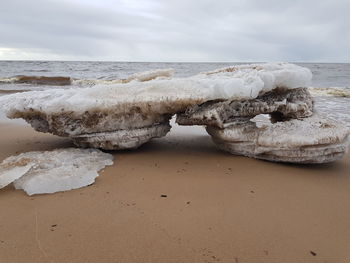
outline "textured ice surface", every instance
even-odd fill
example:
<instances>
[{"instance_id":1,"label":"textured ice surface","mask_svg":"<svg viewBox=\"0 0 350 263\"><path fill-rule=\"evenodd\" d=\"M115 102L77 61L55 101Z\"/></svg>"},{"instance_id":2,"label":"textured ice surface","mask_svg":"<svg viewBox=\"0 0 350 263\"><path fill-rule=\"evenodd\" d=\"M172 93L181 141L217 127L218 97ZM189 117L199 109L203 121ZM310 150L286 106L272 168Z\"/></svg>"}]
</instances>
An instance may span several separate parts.
<instances>
[{"instance_id":1,"label":"textured ice surface","mask_svg":"<svg viewBox=\"0 0 350 263\"><path fill-rule=\"evenodd\" d=\"M256 99L244 100L228 100L220 102L212 101L197 105L187 108L185 112L177 115L177 123L181 125L207 125L220 127L222 128L227 125L238 117L253 117L262 114L273 114L283 119L300 118L311 116L313 111L313 101L310 94L306 88L297 88L299 89L287 90L276 90L269 92L257 97Z\"/></svg>"},{"instance_id":2,"label":"textured ice surface","mask_svg":"<svg viewBox=\"0 0 350 263\"><path fill-rule=\"evenodd\" d=\"M222 149L234 154L247 156L272 161L299 163L323 163L332 162L341 158L346 152L348 148L350 129L344 125L337 121L313 115L312 117L299 120L295 119L290 121L280 122L258 128L254 122L249 121L249 119L243 119L234 124L223 129L211 126L207 126L207 131L212 137L215 143Z\"/></svg>"},{"instance_id":3,"label":"textured ice surface","mask_svg":"<svg viewBox=\"0 0 350 263\"><path fill-rule=\"evenodd\" d=\"M79 135L81 136L72 137L74 144L80 147L87 147L100 148L108 150L133 149L137 148L141 145L149 141L150 139L164 136L170 131L171 127L169 124L159 124L153 126L128 130L119 130L112 132L105 132L89 134Z\"/></svg>"},{"instance_id":4,"label":"textured ice surface","mask_svg":"<svg viewBox=\"0 0 350 263\"><path fill-rule=\"evenodd\" d=\"M68 148L66 149L59 149L51 151L35 152L28 152L15 156L8 157L0 165L0 189L13 181L16 189L23 189L28 195L48 193L52 193L60 191L65 191L82 187L92 184L98 175L98 171L102 169L107 165L113 165L113 156L95 149L84 149Z\"/></svg>"}]
</instances>

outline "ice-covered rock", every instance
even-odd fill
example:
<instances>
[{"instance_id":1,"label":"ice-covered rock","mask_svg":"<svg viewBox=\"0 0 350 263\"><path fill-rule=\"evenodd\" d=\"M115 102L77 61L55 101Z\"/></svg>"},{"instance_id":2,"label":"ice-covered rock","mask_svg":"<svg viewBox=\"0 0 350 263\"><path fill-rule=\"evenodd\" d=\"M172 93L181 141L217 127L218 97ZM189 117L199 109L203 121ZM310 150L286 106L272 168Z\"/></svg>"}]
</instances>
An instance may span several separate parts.
<instances>
[{"instance_id":1,"label":"ice-covered rock","mask_svg":"<svg viewBox=\"0 0 350 263\"><path fill-rule=\"evenodd\" d=\"M192 106L186 109L186 111L177 115L176 122L181 125L208 125L223 128L232 122L236 122L237 117L253 117L260 114L271 114L282 119L304 118L312 115L313 111L313 101L309 91L305 88L299 88L291 90L281 89L276 89L250 100L239 100L211 101L198 105Z\"/></svg>"},{"instance_id":2,"label":"ice-covered rock","mask_svg":"<svg viewBox=\"0 0 350 263\"><path fill-rule=\"evenodd\" d=\"M207 130L218 147L233 154L240 155L272 161L298 163L325 163L332 162L341 158L347 151L349 144L350 129L344 125L336 121L318 116L314 115L300 120L296 119L283 122L279 122L259 127L253 122L246 118L237 119L236 123L232 123L228 126L222 129L214 126L208 126Z\"/></svg>"},{"instance_id":3,"label":"ice-covered rock","mask_svg":"<svg viewBox=\"0 0 350 263\"><path fill-rule=\"evenodd\" d=\"M126 148L127 144L119 145L121 130L127 133L137 134L138 129L150 132L145 136L144 132L139 134L143 137L136 143L130 143L130 148L147 141L142 138L149 139L167 134L164 128L162 133L154 131L153 127L157 126L166 127L172 115L184 111L189 107L213 100L247 100L255 98L276 89L293 89L306 86L310 83L312 75L308 69L293 64L283 63L270 63L266 64L241 65L200 74L186 78L170 78L167 72L147 72L132 76L121 83L110 85L97 85L89 88L61 89L28 92L0 97L0 104L10 118L23 118L32 125L34 129L43 132L49 132L61 136L71 136L78 145L104 147L116 149ZM100 139L107 135L105 143Z\"/></svg>"},{"instance_id":4,"label":"ice-covered rock","mask_svg":"<svg viewBox=\"0 0 350 263\"><path fill-rule=\"evenodd\" d=\"M113 165L113 156L95 149L84 149L69 148L65 149L58 149L51 151L26 152L18 155L9 157L0 164L0 189L13 182L16 189L23 189L28 195L50 193L80 188L94 183L95 179L98 175L98 171L109 165Z\"/></svg>"}]
</instances>

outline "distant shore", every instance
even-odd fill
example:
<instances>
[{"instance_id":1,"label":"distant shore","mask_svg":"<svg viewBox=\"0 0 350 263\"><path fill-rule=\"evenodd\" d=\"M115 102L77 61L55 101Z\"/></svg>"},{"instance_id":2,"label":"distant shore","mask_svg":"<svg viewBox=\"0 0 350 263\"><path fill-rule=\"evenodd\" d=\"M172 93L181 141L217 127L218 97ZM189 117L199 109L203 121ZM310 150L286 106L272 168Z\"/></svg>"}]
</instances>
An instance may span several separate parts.
<instances>
[{"instance_id":1,"label":"distant shore","mask_svg":"<svg viewBox=\"0 0 350 263\"><path fill-rule=\"evenodd\" d=\"M37 262L239 262L311 262L315 260L322 262L349 262L350 223L350 155L333 164L312 166L271 163L227 154L217 150L202 128L175 127L167 137L153 141L134 151L113 152L115 159L114 165L105 169L93 186L67 192L29 197L23 192L9 186L0 191L0 206L2 210L0 218L0 262L23 262L32 257ZM46 150L71 146L69 140L33 131L30 127L0 123L0 161L13 154L36 150Z\"/></svg>"}]
</instances>

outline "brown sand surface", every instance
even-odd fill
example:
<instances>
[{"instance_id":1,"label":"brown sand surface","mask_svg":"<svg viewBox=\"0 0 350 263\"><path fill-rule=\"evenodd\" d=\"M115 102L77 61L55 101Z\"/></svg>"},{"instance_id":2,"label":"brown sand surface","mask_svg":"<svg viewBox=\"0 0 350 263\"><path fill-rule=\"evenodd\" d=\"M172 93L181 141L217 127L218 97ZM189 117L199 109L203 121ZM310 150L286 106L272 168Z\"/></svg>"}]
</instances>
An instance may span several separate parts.
<instances>
[{"instance_id":1,"label":"brown sand surface","mask_svg":"<svg viewBox=\"0 0 350 263\"><path fill-rule=\"evenodd\" d=\"M331 165L290 165L266 162L227 154L216 149L208 136L201 133L184 136L184 132L174 130L168 137L152 141L135 151L115 152L115 164L105 169L92 186L76 190L48 195L27 196L24 192L9 186L0 191L0 262L172 262L231 262L235 263L268 262L286 263L291 262L350 262L350 155ZM26 151L50 149L71 146L69 140L35 132L29 127L0 124L0 161L13 154Z\"/></svg>"}]
</instances>

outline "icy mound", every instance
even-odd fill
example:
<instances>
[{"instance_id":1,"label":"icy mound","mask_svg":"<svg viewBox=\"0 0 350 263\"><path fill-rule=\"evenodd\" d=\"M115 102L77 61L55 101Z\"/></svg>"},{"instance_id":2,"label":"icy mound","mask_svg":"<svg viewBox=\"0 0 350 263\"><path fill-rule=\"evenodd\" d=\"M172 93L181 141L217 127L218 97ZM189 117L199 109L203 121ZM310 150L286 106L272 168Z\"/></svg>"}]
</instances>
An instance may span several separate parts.
<instances>
[{"instance_id":1,"label":"icy mound","mask_svg":"<svg viewBox=\"0 0 350 263\"><path fill-rule=\"evenodd\" d=\"M93 149L81 149L70 148L66 149L58 149L53 151L35 152L29 152L7 158L0 165L0 189L13 182L16 189L23 189L28 195L50 193L80 188L94 183L95 179L98 175L98 171L109 165L113 165L113 159L112 155Z\"/></svg>"},{"instance_id":2,"label":"icy mound","mask_svg":"<svg viewBox=\"0 0 350 263\"><path fill-rule=\"evenodd\" d=\"M242 155L250 157L272 161L298 163L326 163L335 161L339 159L347 152L349 141L350 129L338 122L315 115L311 117L299 120L295 119L290 121L280 122L258 128L255 123L250 121L249 118L240 120L223 129L208 125L207 130L218 147L233 154Z\"/></svg>"},{"instance_id":3,"label":"icy mound","mask_svg":"<svg viewBox=\"0 0 350 263\"><path fill-rule=\"evenodd\" d=\"M82 142L85 147L99 147L107 149L112 149L103 145L113 145L113 149L125 148L119 135L121 130L135 134L141 129L149 134L139 133L149 140L155 137L164 136L166 129L161 133L154 132L152 127L159 125L163 127L167 126L172 115L185 111L188 107L203 103L210 100L233 100L252 99L276 89L293 89L309 85L312 75L308 69L296 65L285 63L272 63L268 64L247 65L231 67L186 78L168 78L172 73L168 70L152 71L131 76L120 83L109 85L98 85L88 88L82 88L65 90L59 89L10 95L0 98L0 104L10 118L22 118L31 124L34 129L43 132L49 132L61 136L68 136L73 138L75 142ZM108 143L100 140L108 133ZM137 141L144 143L146 140L141 139ZM111 138L116 138L112 142ZM131 143L131 148L135 145Z\"/></svg>"},{"instance_id":4,"label":"icy mound","mask_svg":"<svg viewBox=\"0 0 350 263\"><path fill-rule=\"evenodd\" d=\"M181 125L207 125L207 130L218 147L233 154L245 156L272 161L298 163L323 163L332 162L342 158L348 149L350 130L340 122L314 115L313 108L313 100L308 88L297 88L293 89L277 88L251 99L215 100L188 107L185 111L177 114L176 122ZM224 69L213 72L225 74L231 69ZM261 122L257 120L268 114L269 118Z\"/></svg>"},{"instance_id":5,"label":"icy mound","mask_svg":"<svg viewBox=\"0 0 350 263\"><path fill-rule=\"evenodd\" d=\"M308 89L312 75L308 69L288 63L269 63L267 64L241 65L220 69L186 78L171 78L172 70L158 70L135 74L110 85L98 85L88 88L71 89L67 90L59 89L10 95L0 98L0 104L10 118L24 118L36 130L70 137L77 146L99 148L113 150L136 148L154 138L165 136L170 129L169 119L177 113L177 123L184 125L204 125L216 144L221 148L232 153L273 161L304 163L318 163L335 161L344 155L348 146L349 130L339 122L313 115L313 100ZM4 176L1 185L5 185L16 179L15 187L27 189L30 193L35 192L34 185L44 185L40 176L34 176L35 170L29 161ZM88 175L82 182L77 179L77 186L93 181L97 173L92 169L87 169L83 172ZM262 114L269 114L271 122L262 125L254 123ZM64 189L60 180L56 182L58 189ZM18 172L27 174L18 179ZM73 185L71 177L64 177ZM45 189L51 189L53 185L45 185ZM50 169L56 179L55 169Z\"/></svg>"}]
</instances>

